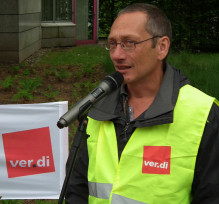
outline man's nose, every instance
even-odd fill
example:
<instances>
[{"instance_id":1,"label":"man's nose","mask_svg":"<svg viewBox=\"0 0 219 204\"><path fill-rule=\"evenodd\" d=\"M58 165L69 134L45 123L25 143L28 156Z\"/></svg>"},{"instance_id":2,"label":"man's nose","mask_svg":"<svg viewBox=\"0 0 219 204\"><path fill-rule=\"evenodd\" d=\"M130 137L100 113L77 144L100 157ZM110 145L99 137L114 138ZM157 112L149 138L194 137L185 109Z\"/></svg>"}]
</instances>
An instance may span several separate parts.
<instances>
[{"instance_id":1,"label":"man's nose","mask_svg":"<svg viewBox=\"0 0 219 204\"><path fill-rule=\"evenodd\" d=\"M120 43L118 43L115 49L110 52L111 59L114 60L121 60L126 58L126 52L122 47Z\"/></svg>"}]
</instances>

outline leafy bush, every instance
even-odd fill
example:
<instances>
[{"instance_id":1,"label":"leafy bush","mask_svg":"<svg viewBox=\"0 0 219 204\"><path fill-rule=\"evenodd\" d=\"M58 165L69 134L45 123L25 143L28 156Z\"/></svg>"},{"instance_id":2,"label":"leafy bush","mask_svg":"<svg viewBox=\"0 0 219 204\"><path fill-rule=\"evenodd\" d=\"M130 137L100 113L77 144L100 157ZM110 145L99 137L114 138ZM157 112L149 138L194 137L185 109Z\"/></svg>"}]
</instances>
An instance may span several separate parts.
<instances>
[{"instance_id":1,"label":"leafy bush","mask_svg":"<svg viewBox=\"0 0 219 204\"><path fill-rule=\"evenodd\" d=\"M12 78L10 74L5 80L0 81L0 84L2 88L6 90L12 88L14 84L14 80L15 81L17 77Z\"/></svg>"}]
</instances>

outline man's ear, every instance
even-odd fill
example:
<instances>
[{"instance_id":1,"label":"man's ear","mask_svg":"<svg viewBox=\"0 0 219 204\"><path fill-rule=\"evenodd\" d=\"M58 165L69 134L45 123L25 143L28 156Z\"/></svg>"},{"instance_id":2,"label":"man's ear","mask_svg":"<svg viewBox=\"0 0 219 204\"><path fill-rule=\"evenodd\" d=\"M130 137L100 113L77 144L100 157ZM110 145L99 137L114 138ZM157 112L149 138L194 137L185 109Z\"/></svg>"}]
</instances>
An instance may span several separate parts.
<instances>
[{"instance_id":1,"label":"man's ear","mask_svg":"<svg viewBox=\"0 0 219 204\"><path fill-rule=\"evenodd\" d=\"M158 59L162 61L164 59L165 59L168 54L170 46L170 41L168 37L166 36L162 36L164 37L159 38L157 42L158 55Z\"/></svg>"}]
</instances>

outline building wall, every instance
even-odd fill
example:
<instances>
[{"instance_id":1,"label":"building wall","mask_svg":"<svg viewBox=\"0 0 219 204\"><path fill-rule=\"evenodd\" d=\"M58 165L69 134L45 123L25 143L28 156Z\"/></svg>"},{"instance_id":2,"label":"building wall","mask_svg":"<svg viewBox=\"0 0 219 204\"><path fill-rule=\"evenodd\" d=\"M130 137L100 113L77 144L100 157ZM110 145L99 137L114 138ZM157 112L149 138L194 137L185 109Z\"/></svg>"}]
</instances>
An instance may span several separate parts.
<instances>
[{"instance_id":1,"label":"building wall","mask_svg":"<svg viewBox=\"0 0 219 204\"><path fill-rule=\"evenodd\" d=\"M74 46L76 44L76 40L88 40L88 4L89 0L77 0L77 9L76 13L77 25L76 25L71 22L47 23L41 22L41 0L0 0L0 62L15 63L20 63L36 51L42 47L70 46Z\"/></svg>"},{"instance_id":2,"label":"building wall","mask_svg":"<svg viewBox=\"0 0 219 204\"><path fill-rule=\"evenodd\" d=\"M75 44L75 32L76 25L71 22L61 22L57 23L41 23L42 31L42 47L57 47L74 46Z\"/></svg>"},{"instance_id":3,"label":"building wall","mask_svg":"<svg viewBox=\"0 0 219 204\"><path fill-rule=\"evenodd\" d=\"M5 62L14 63L12 62L20 63L41 47L41 26L40 22L41 18L41 0L0 0L0 58L0 62Z\"/></svg>"}]
</instances>

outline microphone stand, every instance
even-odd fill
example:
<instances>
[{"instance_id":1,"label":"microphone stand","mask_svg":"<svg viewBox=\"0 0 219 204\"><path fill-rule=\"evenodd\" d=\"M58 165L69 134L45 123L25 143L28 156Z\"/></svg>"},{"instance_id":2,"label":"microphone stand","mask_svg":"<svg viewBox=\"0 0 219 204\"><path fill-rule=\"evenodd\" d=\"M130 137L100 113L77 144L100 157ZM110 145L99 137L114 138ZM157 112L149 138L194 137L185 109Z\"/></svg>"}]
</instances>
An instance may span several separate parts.
<instances>
[{"instance_id":1,"label":"microphone stand","mask_svg":"<svg viewBox=\"0 0 219 204\"><path fill-rule=\"evenodd\" d=\"M76 135L75 135L71 149L67 160L68 166L65 179L62 188L61 193L59 199L58 204L62 204L64 199L67 188L68 183L73 169L74 169L75 162L77 157L77 154L78 152L83 139L84 138L88 138L88 134L87 136L86 131L87 123L84 121L86 120L86 116L85 116L79 119L79 126L77 129Z\"/></svg>"}]
</instances>

